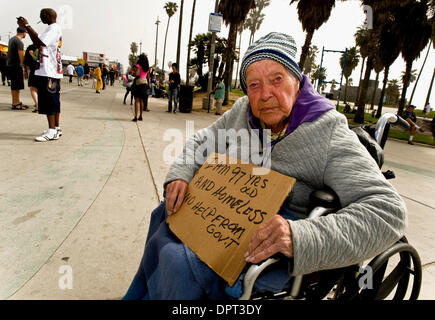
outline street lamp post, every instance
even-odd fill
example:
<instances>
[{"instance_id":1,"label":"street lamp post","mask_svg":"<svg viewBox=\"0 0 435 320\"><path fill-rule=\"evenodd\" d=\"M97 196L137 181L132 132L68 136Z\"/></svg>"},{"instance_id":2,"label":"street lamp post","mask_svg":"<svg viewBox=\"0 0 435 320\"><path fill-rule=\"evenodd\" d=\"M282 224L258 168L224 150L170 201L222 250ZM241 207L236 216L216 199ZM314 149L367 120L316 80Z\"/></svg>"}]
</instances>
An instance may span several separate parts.
<instances>
[{"instance_id":1,"label":"street lamp post","mask_svg":"<svg viewBox=\"0 0 435 320\"><path fill-rule=\"evenodd\" d=\"M212 35L210 52L209 63L209 71L208 88L207 93L208 91L208 112L210 112L210 99L212 88L213 83L214 59L215 50L216 32L213 32ZM217 13L218 12L219 2L220 1L216 0L215 3L215 13Z\"/></svg>"},{"instance_id":2,"label":"street lamp post","mask_svg":"<svg viewBox=\"0 0 435 320\"><path fill-rule=\"evenodd\" d=\"M157 20L155 23L157 27L156 32L156 37L155 54L155 60L154 67L157 68L157 52L158 40L158 36L159 24L162 22L158 20L160 19L158 17Z\"/></svg>"},{"instance_id":3,"label":"street lamp post","mask_svg":"<svg viewBox=\"0 0 435 320\"><path fill-rule=\"evenodd\" d=\"M142 52L142 42L140 42L140 56Z\"/></svg>"}]
</instances>

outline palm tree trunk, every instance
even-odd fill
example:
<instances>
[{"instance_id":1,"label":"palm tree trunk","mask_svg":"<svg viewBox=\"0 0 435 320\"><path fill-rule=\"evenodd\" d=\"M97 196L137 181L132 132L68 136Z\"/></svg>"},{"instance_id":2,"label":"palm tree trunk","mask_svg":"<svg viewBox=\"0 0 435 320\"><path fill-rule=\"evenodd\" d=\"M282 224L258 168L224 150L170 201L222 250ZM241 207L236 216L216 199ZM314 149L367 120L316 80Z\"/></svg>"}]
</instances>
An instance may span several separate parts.
<instances>
[{"instance_id":1,"label":"palm tree trunk","mask_svg":"<svg viewBox=\"0 0 435 320\"><path fill-rule=\"evenodd\" d=\"M166 48L167 38L169 26L170 20L170 16L168 19L167 29L166 29L164 45L163 59L162 66L163 76L165 76L164 71L165 64L164 66L165 60Z\"/></svg>"},{"instance_id":2,"label":"palm tree trunk","mask_svg":"<svg viewBox=\"0 0 435 320\"><path fill-rule=\"evenodd\" d=\"M239 72L240 63L241 53L241 47L242 37L243 29L242 32L239 33L239 55L237 64L237 68L235 82L234 87L237 87L237 83Z\"/></svg>"},{"instance_id":3,"label":"palm tree trunk","mask_svg":"<svg viewBox=\"0 0 435 320\"><path fill-rule=\"evenodd\" d=\"M348 84L348 80L346 79L344 94L344 101L343 101L345 105L347 102L347 92Z\"/></svg>"},{"instance_id":4,"label":"palm tree trunk","mask_svg":"<svg viewBox=\"0 0 435 320\"><path fill-rule=\"evenodd\" d=\"M189 66L191 50L191 46L190 45L192 38L193 29L195 12L196 4L196 0L194 0L193 4L191 20L190 32L189 36L188 47L188 51L186 69L186 86L189 86Z\"/></svg>"},{"instance_id":5,"label":"palm tree trunk","mask_svg":"<svg viewBox=\"0 0 435 320\"><path fill-rule=\"evenodd\" d=\"M366 57L364 57L362 61L362 63L360 75L358 87L357 94L355 100L355 105L358 101L359 97L361 88L363 72L364 70L364 66L366 59Z\"/></svg>"},{"instance_id":6,"label":"palm tree trunk","mask_svg":"<svg viewBox=\"0 0 435 320\"><path fill-rule=\"evenodd\" d=\"M184 0L181 0L180 7L180 14L179 25L178 36L177 51L176 62L179 69L180 67L180 60L181 42L182 25L183 19L183 14L184 4Z\"/></svg>"},{"instance_id":7,"label":"palm tree trunk","mask_svg":"<svg viewBox=\"0 0 435 320\"><path fill-rule=\"evenodd\" d=\"M304 45L302 48L299 64L299 68L302 70L309 52L309 48L311 43L314 32L314 30L310 31L307 31L307 33Z\"/></svg>"},{"instance_id":8,"label":"palm tree trunk","mask_svg":"<svg viewBox=\"0 0 435 320\"><path fill-rule=\"evenodd\" d=\"M432 45L432 40L430 40L429 43L427 52L421 68L419 74L415 83L413 89L410 99L409 104L412 104L413 97L418 83L423 70L428 57L428 55ZM426 106L423 106L423 110L425 107Z\"/></svg>"},{"instance_id":9,"label":"palm tree trunk","mask_svg":"<svg viewBox=\"0 0 435 320\"><path fill-rule=\"evenodd\" d=\"M383 86L382 88L377 111L376 118L380 118L382 114L383 101L384 99L387 83L388 83L389 67L386 67L384 71L384 75Z\"/></svg>"},{"instance_id":10,"label":"palm tree trunk","mask_svg":"<svg viewBox=\"0 0 435 320\"><path fill-rule=\"evenodd\" d=\"M363 123L364 121L364 117L366 100L367 92L369 84L370 76L373 66L373 58L368 58L367 61L365 74L359 98L357 102L357 106L358 108L354 120L357 123Z\"/></svg>"},{"instance_id":11,"label":"palm tree trunk","mask_svg":"<svg viewBox=\"0 0 435 320\"><path fill-rule=\"evenodd\" d=\"M376 73L375 86L372 94L371 101L371 109L369 110L373 110L374 108L374 103L377 90L377 85L379 77L379 73Z\"/></svg>"},{"instance_id":12,"label":"palm tree trunk","mask_svg":"<svg viewBox=\"0 0 435 320\"><path fill-rule=\"evenodd\" d=\"M429 102L430 97L431 93L434 80L435 76L435 67L434 70L432 78L428 92L424 106L425 109L426 107Z\"/></svg>"},{"instance_id":13,"label":"palm tree trunk","mask_svg":"<svg viewBox=\"0 0 435 320\"><path fill-rule=\"evenodd\" d=\"M230 26L229 34L228 39L226 55L226 66L224 76L224 85L226 86L224 103L222 104L226 105L228 102L229 91L228 88L231 87L232 77L232 69L234 59L233 54L233 52L235 48L237 33L237 25L232 23Z\"/></svg>"},{"instance_id":14,"label":"palm tree trunk","mask_svg":"<svg viewBox=\"0 0 435 320\"><path fill-rule=\"evenodd\" d=\"M406 69L405 73L404 80L401 97L399 102L398 115L402 115L406 102L406 95L408 87L409 87L412 69L412 65L413 63L412 61L406 63Z\"/></svg>"}]
</instances>

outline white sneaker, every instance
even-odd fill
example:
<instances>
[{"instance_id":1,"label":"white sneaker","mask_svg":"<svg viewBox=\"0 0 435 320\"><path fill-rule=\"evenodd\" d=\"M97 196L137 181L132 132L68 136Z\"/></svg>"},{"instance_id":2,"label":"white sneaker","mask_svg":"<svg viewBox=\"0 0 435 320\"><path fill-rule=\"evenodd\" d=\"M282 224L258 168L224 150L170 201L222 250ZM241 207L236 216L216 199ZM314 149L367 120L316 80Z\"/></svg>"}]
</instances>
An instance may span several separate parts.
<instances>
[{"instance_id":1,"label":"white sneaker","mask_svg":"<svg viewBox=\"0 0 435 320\"><path fill-rule=\"evenodd\" d=\"M36 137L35 140L35 141L40 142L45 142L49 141L58 140L59 138L58 134L57 132L52 135L54 136L50 136L49 131L45 131L40 137Z\"/></svg>"}]
</instances>

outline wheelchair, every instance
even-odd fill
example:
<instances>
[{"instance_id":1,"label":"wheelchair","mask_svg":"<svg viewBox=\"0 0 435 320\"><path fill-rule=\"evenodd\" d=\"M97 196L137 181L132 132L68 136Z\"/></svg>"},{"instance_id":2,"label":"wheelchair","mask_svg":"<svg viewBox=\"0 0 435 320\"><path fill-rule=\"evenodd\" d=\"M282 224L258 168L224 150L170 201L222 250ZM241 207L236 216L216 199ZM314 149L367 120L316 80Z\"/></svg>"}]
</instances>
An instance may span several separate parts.
<instances>
[{"instance_id":1,"label":"wheelchair","mask_svg":"<svg viewBox=\"0 0 435 320\"><path fill-rule=\"evenodd\" d=\"M239 300L277 299L296 300L306 300L313 301L325 299L331 300L352 301L382 300L388 298L394 300L404 300L409 292L408 300L417 300L420 291L422 278L422 267L420 258L416 249L410 245L405 236L389 248L374 258L366 265L362 262L357 265L353 265L337 269L321 271L306 275L294 277L288 288L279 293L264 293L252 295L254 284L256 280L265 269L280 266L284 267L289 263L288 258L277 255L257 265L251 265L244 278L243 284L244 291ZM387 139L390 126L394 124L409 129L409 124L399 116L387 112L379 120L376 126L358 126L349 128L356 133L360 141L366 148L382 169L384 159L383 152ZM340 207L340 202L338 197L332 189L327 188L311 192L308 219L314 219L338 211ZM393 171L382 172L387 179L396 178ZM367 278L366 272L360 272L364 270L370 271L370 285L364 282Z\"/></svg>"}]
</instances>

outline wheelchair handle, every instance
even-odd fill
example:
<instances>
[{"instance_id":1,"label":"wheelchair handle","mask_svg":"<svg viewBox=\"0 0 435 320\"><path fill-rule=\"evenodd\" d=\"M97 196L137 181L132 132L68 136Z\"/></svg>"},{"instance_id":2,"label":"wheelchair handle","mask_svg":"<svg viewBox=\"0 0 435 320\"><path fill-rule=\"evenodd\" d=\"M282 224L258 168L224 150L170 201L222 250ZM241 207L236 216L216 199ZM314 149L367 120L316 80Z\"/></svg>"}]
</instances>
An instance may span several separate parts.
<instances>
[{"instance_id":1,"label":"wheelchair handle","mask_svg":"<svg viewBox=\"0 0 435 320\"><path fill-rule=\"evenodd\" d=\"M382 141L384 137L384 135L388 134L388 129L386 132L385 129L388 125L394 124L392 125L399 125L406 129L409 129L410 127L409 123L405 120L399 116L392 113L384 113L378 121L376 126L375 133L375 138L378 144L382 146Z\"/></svg>"}]
</instances>

